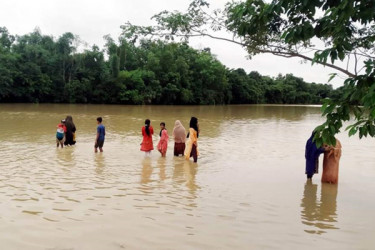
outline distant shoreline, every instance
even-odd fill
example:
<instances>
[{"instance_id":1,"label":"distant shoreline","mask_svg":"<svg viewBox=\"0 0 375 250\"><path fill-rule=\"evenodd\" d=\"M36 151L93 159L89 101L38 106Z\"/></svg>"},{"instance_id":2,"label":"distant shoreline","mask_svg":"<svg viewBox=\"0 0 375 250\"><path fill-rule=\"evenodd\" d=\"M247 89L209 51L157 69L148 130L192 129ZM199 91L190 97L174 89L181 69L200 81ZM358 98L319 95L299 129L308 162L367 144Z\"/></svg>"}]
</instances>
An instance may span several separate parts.
<instances>
[{"instance_id":1,"label":"distant shoreline","mask_svg":"<svg viewBox=\"0 0 375 250\"><path fill-rule=\"evenodd\" d=\"M28 104L33 105L69 105L96 106L102 106L106 105L111 106L123 106L138 107L147 106L176 107L198 107L200 106L205 107L224 106L222 107L229 106L272 106L299 107L322 107L322 104L218 104L214 105L214 104L210 105L210 104L206 105L180 104L172 104L168 105L156 104L138 104L140 105L134 104L114 104L108 103L110 104L102 103L103 104L97 103L42 103L20 102L0 102L0 106L3 105L24 105Z\"/></svg>"}]
</instances>

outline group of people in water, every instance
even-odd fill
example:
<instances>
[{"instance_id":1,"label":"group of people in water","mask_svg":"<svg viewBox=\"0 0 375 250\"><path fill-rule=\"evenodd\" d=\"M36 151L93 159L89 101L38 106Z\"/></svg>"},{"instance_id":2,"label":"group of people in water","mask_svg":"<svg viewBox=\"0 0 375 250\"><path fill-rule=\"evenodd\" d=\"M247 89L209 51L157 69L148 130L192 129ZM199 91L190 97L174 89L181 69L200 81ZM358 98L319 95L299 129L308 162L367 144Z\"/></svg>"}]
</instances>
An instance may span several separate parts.
<instances>
[{"instance_id":1,"label":"group of people in water","mask_svg":"<svg viewBox=\"0 0 375 250\"><path fill-rule=\"evenodd\" d=\"M315 135L314 131L311 136L307 141L305 150L306 168L305 172L309 180L311 180L314 174L318 173L319 165L319 158L320 154L324 153L323 166L323 171L321 181L327 183L338 184L339 161L341 157L342 147L340 141L336 138L336 146L324 144L318 148L316 144L313 139Z\"/></svg>"},{"instance_id":2,"label":"group of people in water","mask_svg":"<svg viewBox=\"0 0 375 250\"><path fill-rule=\"evenodd\" d=\"M199 155L198 148L199 126L198 119L195 117L191 117L189 131L186 135L186 130L180 121L176 119L172 135L174 139L174 156L178 156L183 155L187 159L193 158L196 163ZM76 143L75 136L76 128L73 122L72 116L68 116L57 125L56 139L57 147L61 147L74 145ZM143 138L140 150L144 152L146 157L151 155L151 151L154 150L153 139L154 130L149 119L146 119L141 131ZM159 132L160 139L157 145L157 149L161 154L162 158L166 156L168 146L169 136L167 131L165 122L161 122L160 125L160 134ZM97 131L94 148L97 153L99 148L100 152L103 152L103 148L105 139L105 127L102 123L102 117L97 117Z\"/></svg>"},{"instance_id":3,"label":"group of people in water","mask_svg":"<svg viewBox=\"0 0 375 250\"><path fill-rule=\"evenodd\" d=\"M189 127L189 131L186 135L186 130L180 121L176 119L172 135L174 139L174 156L184 155L186 159L188 159L193 156L194 162L197 162L198 156L198 148L199 126L197 117L191 117ZM145 124L142 128L142 134L143 138L140 150L144 152L146 156L149 156L152 150L154 150L153 142L152 137L154 130L149 119L145 119ZM165 157L167 152L169 137L166 127L166 123L162 122L160 124L160 134L159 132L160 139L157 145L157 149L161 154L162 157ZM188 139L186 142L186 137Z\"/></svg>"},{"instance_id":4,"label":"group of people in water","mask_svg":"<svg viewBox=\"0 0 375 250\"><path fill-rule=\"evenodd\" d=\"M340 141L336 138L336 146L323 144L319 149L314 141L315 131L307 141L305 150L306 168L305 173L308 179L312 179L313 175L318 173L319 165L319 157L324 152L322 180L320 181L334 184L338 183L339 160L340 160L342 147ZM193 158L196 163L199 153L198 151L199 125L197 117L191 117L189 127L189 131L186 135L186 130L180 121L176 120L172 134L174 141L174 156L178 156L183 155L187 159ZM76 128L72 116L68 116L57 125L56 142L58 147L70 146L76 144L75 136ZM141 130L143 138L140 149L141 151L145 152L145 157L150 156L152 150L154 150L153 139L154 130L149 119L145 119L145 124ZM157 145L157 149L160 153L162 157L165 157L167 152L169 137L165 122L161 122L159 135L160 139ZM99 149L102 153L105 139L105 127L102 123L102 117L97 117L97 131L94 148L96 153Z\"/></svg>"},{"instance_id":5,"label":"group of people in water","mask_svg":"<svg viewBox=\"0 0 375 250\"><path fill-rule=\"evenodd\" d=\"M61 121L57 126L56 139L57 147L61 146L62 149L64 146L71 146L75 144L76 143L75 136L76 129L72 116L68 115L65 119L61 120Z\"/></svg>"}]
</instances>

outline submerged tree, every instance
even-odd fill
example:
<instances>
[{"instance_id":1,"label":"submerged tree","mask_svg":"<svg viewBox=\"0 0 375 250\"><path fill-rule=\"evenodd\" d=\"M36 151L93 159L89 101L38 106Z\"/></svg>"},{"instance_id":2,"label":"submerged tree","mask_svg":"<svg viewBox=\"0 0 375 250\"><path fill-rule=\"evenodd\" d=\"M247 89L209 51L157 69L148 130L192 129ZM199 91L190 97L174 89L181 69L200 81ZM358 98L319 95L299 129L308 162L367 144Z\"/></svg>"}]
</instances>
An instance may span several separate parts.
<instances>
[{"instance_id":1,"label":"submerged tree","mask_svg":"<svg viewBox=\"0 0 375 250\"><path fill-rule=\"evenodd\" d=\"M342 90L342 94L330 99L325 99L321 114L326 117L325 123L317 127L315 139L320 146L324 142L335 145L334 135L340 131L344 122L350 120L350 115L354 114L354 121L348 128L350 137L358 132L360 138L369 135L375 137L375 2L371 0L349 0L345 1L325 0L318 1L296 0L274 0L269 3L262 0L256 0L236 1L227 3L224 9L210 11L208 2L204 0L193 0L186 13L164 11L152 17L158 23L154 26L138 26L128 23L122 26L124 36L130 39L136 39L140 36L162 37L169 41L178 38L187 39L197 36L205 36L237 44L245 48L249 57L262 53L267 53L288 58L297 57L315 64L321 64L346 75L346 79ZM347 60L347 67L337 66L337 61ZM224 30L232 34L231 38L220 36ZM324 44L324 49L318 49L314 44ZM355 62L349 70L351 60Z\"/></svg>"}]
</instances>

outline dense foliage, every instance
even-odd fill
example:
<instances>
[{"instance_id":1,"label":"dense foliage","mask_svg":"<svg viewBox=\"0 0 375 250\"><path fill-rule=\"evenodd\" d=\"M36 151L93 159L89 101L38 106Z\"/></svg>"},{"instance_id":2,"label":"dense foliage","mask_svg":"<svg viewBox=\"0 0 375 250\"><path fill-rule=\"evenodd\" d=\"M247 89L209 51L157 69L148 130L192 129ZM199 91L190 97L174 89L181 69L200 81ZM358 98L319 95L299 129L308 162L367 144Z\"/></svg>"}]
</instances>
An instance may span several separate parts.
<instances>
[{"instance_id":1,"label":"dense foliage","mask_svg":"<svg viewBox=\"0 0 375 250\"><path fill-rule=\"evenodd\" d=\"M243 47L248 53L249 58L261 53L267 53L288 58L293 57L300 58L313 64L321 64L345 75L346 80L342 89L342 94L326 99L322 108L322 113L326 118L326 122L316 128L316 134L315 138L320 146L324 142L335 145L334 135L339 132L345 121L349 121L352 115L354 122L346 128L351 136L358 132L360 138L369 135L375 138L375 0L347 0L343 1L331 0L274 0L270 1L258 0L248 0L228 1L224 9L210 10L208 0L192 0L187 12L173 12L163 11L153 17L157 24L153 26L139 26L128 23L122 26L124 33L129 37L149 36L154 37L161 37L167 40L173 40L179 37L185 39L197 36L205 36L234 43ZM221 36L222 30L232 33L230 38ZM337 64L337 61L345 61L345 64Z\"/></svg>"},{"instance_id":2,"label":"dense foliage","mask_svg":"<svg viewBox=\"0 0 375 250\"><path fill-rule=\"evenodd\" d=\"M197 50L191 48L185 43L167 43L160 41L143 40L136 44L124 38L119 39L117 44L111 37L105 36L106 44L104 52L96 46L81 52L77 51L78 38L70 33L65 33L57 39L44 35L38 30L24 36L14 36L9 34L6 28L0 28L0 102L7 102L100 103L121 104L251 104L256 103L301 104L320 103L321 99L335 95L331 85L308 83L292 75L279 76L275 78L263 76L256 72L247 73L242 69L228 69L213 56L209 49Z\"/></svg>"}]
</instances>

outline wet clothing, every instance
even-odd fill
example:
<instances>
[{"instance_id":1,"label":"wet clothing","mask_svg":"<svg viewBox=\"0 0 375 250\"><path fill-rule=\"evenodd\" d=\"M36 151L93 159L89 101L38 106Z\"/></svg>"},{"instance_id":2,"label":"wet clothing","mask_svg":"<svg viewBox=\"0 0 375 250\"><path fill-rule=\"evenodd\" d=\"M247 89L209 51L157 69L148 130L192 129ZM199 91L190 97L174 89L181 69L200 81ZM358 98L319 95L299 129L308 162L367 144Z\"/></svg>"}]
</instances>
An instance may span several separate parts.
<instances>
[{"instance_id":1,"label":"wet clothing","mask_svg":"<svg viewBox=\"0 0 375 250\"><path fill-rule=\"evenodd\" d=\"M67 145L74 145L76 143L75 138L76 127L75 126L73 122L70 122L66 121L66 128L67 130L65 135L66 137L64 144Z\"/></svg>"},{"instance_id":2,"label":"wet clothing","mask_svg":"<svg viewBox=\"0 0 375 250\"><path fill-rule=\"evenodd\" d=\"M173 130L172 134L174 138L175 143L185 143L186 135L186 131L182 124L178 119L175 123L175 126Z\"/></svg>"},{"instance_id":3,"label":"wet clothing","mask_svg":"<svg viewBox=\"0 0 375 250\"><path fill-rule=\"evenodd\" d=\"M65 141L65 137L64 137L61 139L56 138L56 143L60 144L58 143L64 143Z\"/></svg>"},{"instance_id":4,"label":"wet clothing","mask_svg":"<svg viewBox=\"0 0 375 250\"><path fill-rule=\"evenodd\" d=\"M324 149L322 148L318 148L313 140L315 133L313 133L309 139L307 141L305 151L306 167L305 174L306 172L308 178L310 178L316 173L318 173L319 159L320 154L324 153Z\"/></svg>"},{"instance_id":5,"label":"wet clothing","mask_svg":"<svg viewBox=\"0 0 375 250\"><path fill-rule=\"evenodd\" d=\"M174 146L174 154L175 156L184 155L184 154L185 149L186 131L182 124L179 120L176 120L174 128L172 134L174 138L175 143Z\"/></svg>"},{"instance_id":6,"label":"wet clothing","mask_svg":"<svg viewBox=\"0 0 375 250\"><path fill-rule=\"evenodd\" d=\"M336 146L331 149L331 150L324 152L323 169L322 177L321 181L327 183L337 184L338 182L339 162L342 152L342 147L340 141L336 139Z\"/></svg>"},{"instance_id":7,"label":"wet clothing","mask_svg":"<svg viewBox=\"0 0 375 250\"><path fill-rule=\"evenodd\" d=\"M65 135L65 134L67 130L65 125L61 123L57 125L57 129L56 136L57 141L62 142L63 142Z\"/></svg>"},{"instance_id":8,"label":"wet clothing","mask_svg":"<svg viewBox=\"0 0 375 250\"><path fill-rule=\"evenodd\" d=\"M157 149L163 154L165 154L167 151L169 137L166 129L164 129L161 131L161 135L160 140L157 146Z\"/></svg>"},{"instance_id":9,"label":"wet clothing","mask_svg":"<svg viewBox=\"0 0 375 250\"><path fill-rule=\"evenodd\" d=\"M105 126L101 124L100 123L97 127L97 133L99 134L98 141L104 141L105 139Z\"/></svg>"},{"instance_id":10,"label":"wet clothing","mask_svg":"<svg viewBox=\"0 0 375 250\"><path fill-rule=\"evenodd\" d=\"M104 142L104 140L97 140L94 147L96 148L100 147L98 148L103 148Z\"/></svg>"},{"instance_id":11,"label":"wet clothing","mask_svg":"<svg viewBox=\"0 0 375 250\"><path fill-rule=\"evenodd\" d=\"M154 132L152 126L149 126L150 135L147 134L145 126L143 126L142 129L142 133L143 139L142 141L140 150L146 152L148 152L154 149L153 144L152 136Z\"/></svg>"},{"instance_id":12,"label":"wet clothing","mask_svg":"<svg viewBox=\"0 0 375 250\"><path fill-rule=\"evenodd\" d=\"M99 134L98 138L95 144L95 148L102 148L104 144L105 138L105 126L101 124L100 123L97 127L97 134Z\"/></svg>"},{"instance_id":13,"label":"wet clothing","mask_svg":"<svg viewBox=\"0 0 375 250\"><path fill-rule=\"evenodd\" d=\"M191 154L190 152L190 157L193 157L194 162L197 162L198 154L197 147L194 143L192 146Z\"/></svg>"},{"instance_id":14,"label":"wet clothing","mask_svg":"<svg viewBox=\"0 0 375 250\"><path fill-rule=\"evenodd\" d=\"M198 143L197 141L198 137L198 133L195 129L191 128L189 130L189 138L187 142L184 155L187 160L191 157L192 157L193 155L195 163L197 160L198 155L199 157L198 147Z\"/></svg>"},{"instance_id":15,"label":"wet clothing","mask_svg":"<svg viewBox=\"0 0 375 250\"><path fill-rule=\"evenodd\" d=\"M174 154L175 156L184 155L185 148L185 146L186 148L185 143L179 143L175 142L174 147Z\"/></svg>"}]
</instances>

